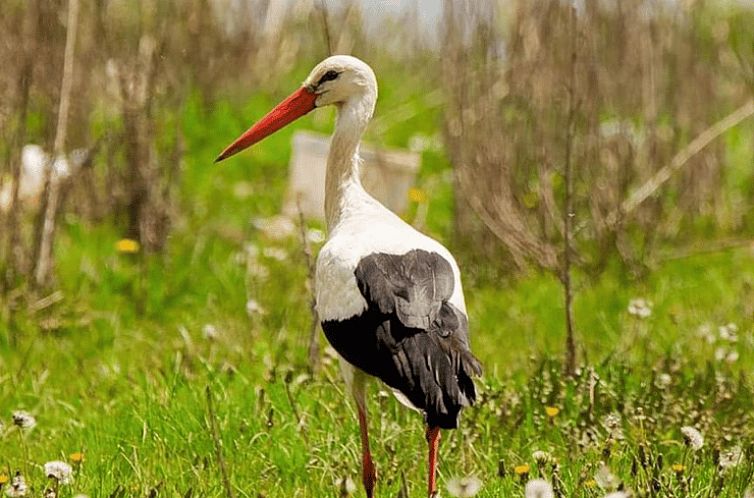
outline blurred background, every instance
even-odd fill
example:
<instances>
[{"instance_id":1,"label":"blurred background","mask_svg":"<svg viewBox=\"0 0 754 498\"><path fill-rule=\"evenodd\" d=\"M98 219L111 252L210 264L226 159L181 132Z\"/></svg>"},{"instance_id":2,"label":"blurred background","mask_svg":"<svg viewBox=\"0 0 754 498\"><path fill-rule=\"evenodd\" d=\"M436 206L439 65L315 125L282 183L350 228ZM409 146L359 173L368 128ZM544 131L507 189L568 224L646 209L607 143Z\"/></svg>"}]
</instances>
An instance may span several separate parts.
<instances>
[{"instance_id":1,"label":"blurred background","mask_svg":"<svg viewBox=\"0 0 754 498\"><path fill-rule=\"evenodd\" d=\"M754 87L754 10L747 1L602 1L569 3L557 0L457 2L200 0L173 1L103 0L88 2L5 0L1 27L0 180L0 288L3 296L2 319L17 329L2 336L10 344L26 325L59 331L88 327L110 302L126 299L125 315L153 322L154 314L173 310L180 315L221 295L270 293L233 265L253 245L266 240L262 228L281 211L285 196L293 130L306 129L330 133L334 115L330 109L313 114L227 165L212 166L216 153L300 83L314 64L331 53L349 53L369 61L378 75L381 99L365 140L374 146L409 149L421 156L421 168L408 195L405 219L449 244L463 263L468 285L495 292L528 282L538 289L563 281L565 224L568 220L572 266L588 289L606 273L611 282L642 282L665 263L704 255L728 261L732 254L751 254L754 225L753 91ZM292 235L293 260L302 265L289 282L305 281L307 262L296 256L295 215L281 230ZM227 281L243 281L239 286L212 283L216 265L227 265ZM299 323L281 303L280 323Z\"/></svg>"}]
</instances>

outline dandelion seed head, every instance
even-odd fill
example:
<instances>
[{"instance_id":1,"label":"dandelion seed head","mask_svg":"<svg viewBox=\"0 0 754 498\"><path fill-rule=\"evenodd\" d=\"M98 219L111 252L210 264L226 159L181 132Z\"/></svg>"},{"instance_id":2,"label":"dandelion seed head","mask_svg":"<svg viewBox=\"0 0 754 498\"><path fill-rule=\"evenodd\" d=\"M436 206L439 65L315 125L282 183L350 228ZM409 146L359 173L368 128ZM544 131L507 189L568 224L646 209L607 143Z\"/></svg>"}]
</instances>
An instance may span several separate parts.
<instances>
[{"instance_id":1,"label":"dandelion seed head","mask_svg":"<svg viewBox=\"0 0 754 498\"><path fill-rule=\"evenodd\" d=\"M604 498L631 498L631 493L626 491L618 491L607 494Z\"/></svg>"},{"instance_id":2,"label":"dandelion seed head","mask_svg":"<svg viewBox=\"0 0 754 498\"><path fill-rule=\"evenodd\" d=\"M325 238L325 233L321 230L314 228L310 228L307 232L307 239L310 243L317 244L324 242Z\"/></svg>"},{"instance_id":3,"label":"dandelion seed head","mask_svg":"<svg viewBox=\"0 0 754 498\"><path fill-rule=\"evenodd\" d=\"M205 324L202 328L202 334L205 339L212 341L217 339L219 335L216 327L212 324Z\"/></svg>"},{"instance_id":4,"label":"dandelion seed head","mask_svg":"<svg viewBox=\"0 0 754 498\"><path fill-rule=\"evenodd\" d=\"M9 487L6 491L6 495L10 498L22 498L27 496L29 489L26 483L24 476L18 471L12 479Z\"/></svg>"},{"instance_id":5,"label":"dandelion seed head","mask_svg":"<svg viewBox=\"0 0 754 498\"><path fill-rule=\"evenodd\" d=\"M684 438L685 444L692 450L696 451L702 448L704 444L704 438L701 432L695 428L690 426L685 426L681 428L681 432Z\"/></svg>"},{"instance_id":6,"label":"dandelion seed head","mask_svg":"<svg viewBox=\"0 0 754 498\"><path fill-rule=\"evenodd\" d=\"M719 465L722 470L727 470L733 468L737 466L742 462L743 458L743 452L740 446L736 445L721 452L720 454Z\"/></svg>"},{"instance_id":7,"label":"dandelion seed head","mask_svg":"<svg viewBox=\"0 0 754 498\"><path fill-rule=\"evenodd\" d=\"M246 311L249 316L253 316L259 314L264 314L265 312L261 305L257 301L253 299L249 299L246 303Z\"/></svg>"},{"instance_id":8,"label":"dandelion seed head","mask_svg":"<svg viewBox=\"0 0 754 498\"><path fill-rule=\"evenodd\" d=\"M25 411L19 410L12 413L13 424L22 429L32 429L36 424L36 418L29 413Z\"/></svg>"},{"instance_id":9,"label":"dandelion seed head","mask_svg":"<svg viewBox=\"0 0 754 498\"><path fill-rule=\"evenodd\" d=\"M446 485L446 487L450 495L459 498L469 498L474 496L478 493L482 486L482 482L477 476L465 476L463 477L458 477L450 479Z\"/></svg>"},{"instance_id":10,"label":"dandelion seed head","mask_svg":"<svg viewBox=\"0 0 754 498\"><path fill-rule=\"evenodd\" d=\"M603 464L594 475L594 479L600 488L604 490L613 490L617 488L620 484L620 479L612 473L609 467Z\"/></svg>"},{"instance_id":11,"label":"dandelion seed head","mask_svg":"<svg viewBox=\"0 0 754 498\"><path fill-rule=\"evenodd\" d=\"M655 382L656 387L660 389L666 389L672 382L672 378L670 374L663 372L658 375Z\"/></svg>"},{"instance_id":12,"label":"dandelion seed head","mask_svg":"<svg viewBox=\"0 0 754 498\"><path fill-rule=\"evenodd\" d=\"M339 479L337 485L340 490L341 496L349 496L355 493L357 489L354 482L350 476L346 476Z\"/></svg>"},{"instance_id":13,"label":"dandelion seed head","mask_svg":"<svg viewBox=\"0 0 754 498\"><path fill-rule=\"evenodd\" d=\"M263 253L265 257L279 261L284 261L288 259L288 253L284 249L275 247L267 247L263 249Z\"/></svg>"},{"instance_id":14,"label":"dandelion seed head","mask_svg":"<svg viewBox=\"0 0 754 498\"><path fill-rule=\"evenodd\" d=\"M71 466L68 463L60 461L51 461L44 464L44 469L45 475L49 478L55 479L59 484L70 484L73 479L72 475L73 471Z\"/></svg>"},{"instance_id":15,"label":"dandelion seed head","mask_svg":"<svg viewBox=\"0 0 754 498\"><path fill-rule=\"evenodd\" d=\"M525 498L554 498L554 492L551 484L543 479L534 479L529 481L528 481L525 487Z\"/></svg>"},{"instance_id":16,"label":"dandelion seed head","mask_svg":"<svg viewBox=\"0 0 754 498\"><path fill-rule=\"evenodd\" d=\"M630 315L635 316L641 319L646 318L650 316L652 312L652 308L653 304L649 301L643 298L635 298L630 300L628 306L627 310Z\"/></svg>"}]
</instances>

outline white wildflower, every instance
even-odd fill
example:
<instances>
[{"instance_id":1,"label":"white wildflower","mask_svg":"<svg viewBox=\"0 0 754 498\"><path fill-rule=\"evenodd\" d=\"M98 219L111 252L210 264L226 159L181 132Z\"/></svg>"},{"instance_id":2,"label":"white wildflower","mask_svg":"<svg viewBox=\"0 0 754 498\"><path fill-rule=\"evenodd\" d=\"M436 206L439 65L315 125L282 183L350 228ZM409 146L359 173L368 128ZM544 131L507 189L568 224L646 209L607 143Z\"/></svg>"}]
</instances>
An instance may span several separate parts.
<instances>
[{"instance_id":1,"label":"white wildflower","mask_svg":"<svg viewBox=\"0 0 754 498\"><path fill-rule=\"evenodd\" d=\"M718 332L720 339L725 341L734 343L738 341L738 334L737 336L738 328L735 323L729 323L719 327Z\"/></svg>"},{"instance_id":2,"label":"white wildflower","mask_svg":"<svg viewBox=\"0 0 754 498\"><path fill-rule=\"evenodd\" d=\"M307 239L310 243L317 244L324 242L325 238L325 233L321 230L314 228L310 228L312 229L307 230Z\"/></svg>"},{"instance_id":3,"label":"white wildflower","mask_svg":"<svg viewBox=\"0 0 754 498\"><path fill-rule=\"evenodd\" d=\"M467 477L454 478L448 481L446 487L451 496L462 498L467 498L475 496L479 491L481 489L482 483L480 479L474 476L465 476Z\"/></svg>"},{"instance_id":4,"label":"white wildflower","mask_svg":"<svg viewBox=\"0 0 754 498\"><path fill-rule=\"evenodd\" d=\"M684 438L686 445L693 450L696 451L702 448L704 444L704 438L700 431L693 427L689 426L685 426L681 428L681 432Z\"/></svg>"},{"instance_id":5,"label":"white wildflower","mask_svg":"<svg viewBox=\"0 0 754 498\"><path fill-rule=\"evenodd\" d=\"M622 427L621 418L620 413L614 412L604 416L602 419L602 425L608 432L609 437L617 441L620 441L624 439L624 435Z\"/></svg>"},{"instance_id":6,"label":"white wildflower","mask_svg":"<svg viewBox=\"0 0 754 498\"><path fill-rule=\"evenodd\" d=\"M656 387L660 389L666 389L672 382L672 378L670 374L666 373L662 373L657 376L655 383Z\"/></svg>"},{"instance_id":7,"label":"white wildflower","mask_svg":"<svg viewBox=\"0 0 754 498\"><path fill-rule=\"evenodd\" d=\"M219 335L216 327L212 324L205 324L202 329L202 333L205 339L212 341L217 339Z\"/></svg>"},{"instance_id":8,"label":"white wildflower","mask_svg":"<svg viewBox=\"0 0 754 498\"><path fill-rule=\"evenodd\" d=\"M265 312L261 305L257 301L253 299L249 299L246 303L246 311L249 316L252 316L258 314L264 314Z\"/></svg>"},{"instance_id":9,"label":"white wildflower","mask_svg":"<svg viewBox=\"0 0 754 498\"><path fill-rule=\"evenodd\" d=\"M70 484L73 479L72 475L73 471L71 466L68 463L60 461L52 461L45 463L44 468L45 474L48 478L52 478L61 484Z\"/></svg>"},{"instance_id":10,"label":"white wildflower","mask_svg":"<svg viewBox=\"0 0 754 498\"><path fill-rule=\"evenodd\" d=\"M284 249L275 247L267 247L263 249L263 255L268 258L274 259L278 261L285 261L288 257L288 253Z\"/></svg>"},{"instance_id":11,"label":"white wildflower","mask_svg":"<svg viewBox=\"0 0 754 498\"><path fill-rule=\"evenodd\" d=\"M716 342L717 338L712 331L712 327L709 323L705 323L700 326L697 330L697 335L701 338L705 340L708 344L712 344Z\"/></svg>"},{"instance_id":12,"label":"white wildflower","mask_svg":"<svg viewBox=\"0 0 754 498\"><path fill-rule=\"evenodd\" d=\"M746 489L744 496L744 498L754 498L754 488L753 488L750 487Z\"/></svg>"},{"instance_id":13,"label":"white wildflower","mask_svg":"<svg viewBox=\"0 0 754 498\"><path fill-rule=\"evenodd\" d=\"M33 428L36 424L36 419L29 413L25 411L14 411L12 414L12 418L15 425L22 429L29 429Z\"/></svg>"},{"instance_id":14,"label":"white wildflower","mask_svg":"<svg viewBox=\"0 0 754 498\"><path fill-rule=\"evenodd\" d=\"M351 477L347 476L339 479L337 485L340 491L340 496L350 496L355 493L357 489L355 484Z\"/></svg>"},{"instance_id":15,"label":"white wildflower","mask_svg":"<svg viewBox=\"0 0 754 498\"><path fill-rule=\"evenodd\" d=\"M726 450L721 452L719 461L719 465L721 469L726 470L738 466L743 460L743 452L740 446L737 445Z\"/></svg>"},{"instance_id":16,"label":"white wildflower","mask_svg":"<svg viewBox=\"0 0 754 498\"><path fill-rule=\"evenodd\" d=\"M19 498L26 497L28 493L29 489L22 474L18 471L13 478L9 487L6 491L6 495L10 498Z\"/></svg>"},{"instance_id":17,"label":"white wildflower","mask_svg":"<svg viewBox=\"0 0 754 498\"><path fill-rule=\"evenodd\" d=\"M733 350L729 352L725 358L726 363L734 363L738 360L739 356L738 352L734 350Z\"/></svg>"},{"instance_id":18,"label":"white wildflower","mask_svg":"<svg viewBox=\"0 0 754 498\"><path fill-rule=\"evenodd\" d=\"M528 481L525 487L525 498L554 498L554 492L550 483L543 479L535 479Z\"/></svg>"},{"instance_id":19,"label":"white wildflower","mask_svg":"<svg viewBox=\"0 0 754 498\"><path fill-rule=\"evenodd\" d=\"M604 498L631 498L631 493L626 491L616 491L618 492L613 492L606 495L605 496Z\"/></svg>"},{"instance_id":20,"label":"white wildflower","mask_svg":"<svg viewBox=\"0 0 754 498\"><path fill-rule=\"evenodd\" d=\"M631 300L630 301L628 307L628 313L641 319L646 318L650 316L652 312L652 303L646 299L640 298L636 298Z\"/></svg>"},{"instance_id":21,"label":"white wildflower","mask_svg":"<svg viewBox=\"0 0 754 498\"><path fill-rule=\"evenodd\" d=\"M601 488L605 490L612 490L617 488L620 484L620 479L612 473L612 472L607 466L603 464L594 475L594 479L597 484Z\"/></svg>"}]
</instances>

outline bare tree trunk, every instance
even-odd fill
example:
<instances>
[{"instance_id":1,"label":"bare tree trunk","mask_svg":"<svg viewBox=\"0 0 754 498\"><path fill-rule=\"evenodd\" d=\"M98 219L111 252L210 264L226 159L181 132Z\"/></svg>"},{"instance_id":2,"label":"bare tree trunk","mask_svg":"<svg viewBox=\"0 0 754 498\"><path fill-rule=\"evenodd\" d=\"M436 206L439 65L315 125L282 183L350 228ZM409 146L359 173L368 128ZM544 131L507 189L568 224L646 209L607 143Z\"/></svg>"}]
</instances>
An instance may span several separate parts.
<instances>
[{"instance_id":1,"label":"bare tree trunk","mask_svg":"<svg viewBox=\"0 0 754 498\"><path fill-rule=\"evenodd\" d=\"M566 339L566 352L564 369L567 376L574 376L576 367L576 351L573 322L572 309L571 260L571 239L574 213L573 208L573 189L572 156L573 150L575 105L574 98L575 74L577 54L577 44L576 15L575 8L571 5L570 10L571 38L571 63L568 87L568 115L564 171L565 181L565 208L563 212L564 238L564 253L562 274L561 279L564 287L565 301Z\"/></svg>"},{"instance_id":2,"label":"bare tree trunk","mask_svg":"<svg viewBox=\"0 0 754 498\"><path fill-rule=\"evenodd\" d=\"M46 195L44 207L44 216L41 229L34 278L35 285L40 287L46 284L51 273L55 226L59 206L60 188L60 183L54 178L53 167L56 158L64 155L67 132L71 90L72 86L76 39L78 24L79 0L69 0L68 11L68 19L64 60L57 125L53 149L46 170Z\"/></svg>"},{"instance_id":3,"label":"bare tree trunk","mask_svg":"<svg viewBox=\"0 0 754 498\"><path fill-rule=\"evenodd\" d=\"M37 48L37 28L39 21L39 1L31 2L25 20L25 39L30 41L28 47L23 54L23 59L17 82L18 110L16 129L8 158L11 175L11 197L5 222L6 248L5 253L7 260L6 271L1 283L3 292L7 291L12 286L17 274L22 272L23 260L23 253L19 228L19 190L21 175L21 153L26 137L26 123L31 85L32 85L35 55Z\"/></svg>"}]
</instances>

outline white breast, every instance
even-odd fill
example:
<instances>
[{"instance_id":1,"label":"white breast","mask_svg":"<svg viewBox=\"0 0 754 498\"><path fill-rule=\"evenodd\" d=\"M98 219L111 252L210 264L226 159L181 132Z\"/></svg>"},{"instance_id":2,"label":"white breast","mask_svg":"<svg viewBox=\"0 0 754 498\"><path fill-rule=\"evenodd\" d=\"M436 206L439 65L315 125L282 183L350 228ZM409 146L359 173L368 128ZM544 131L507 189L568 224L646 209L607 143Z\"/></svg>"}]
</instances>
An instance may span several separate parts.
<instances>
[{"instance_id":1,"label":"white breast","mask_svg":"<svg viewBox=\"0 0 754 498\"><path fill-rule=\"evenodd\" d=\"M360 314L368 307L358 287L354 272L360 260L367 255L375 253L404 254L414 249L421 249L438 253L450 263L454 273L455 281L454 291L449 301L465 313L465 306L458 266L449 251L439 243L419 232L371 198L359 198L357 202L352 202L340 221L334 228L318 257L315 280L317 308L321 321L344 320Z\"/></svg>"}]
</instances>

